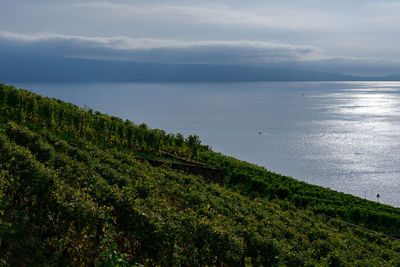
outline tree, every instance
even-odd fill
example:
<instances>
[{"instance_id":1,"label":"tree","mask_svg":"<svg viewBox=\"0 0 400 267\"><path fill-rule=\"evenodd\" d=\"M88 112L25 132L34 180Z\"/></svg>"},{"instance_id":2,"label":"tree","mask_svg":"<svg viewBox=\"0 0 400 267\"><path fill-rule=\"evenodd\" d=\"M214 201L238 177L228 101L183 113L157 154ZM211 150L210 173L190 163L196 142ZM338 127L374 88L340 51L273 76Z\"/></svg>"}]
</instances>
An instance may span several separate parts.
<instances>
[{"instance_id":1,"label":"tree","mask_svg":"<svg viewBox=\"0 0 400 267\"><path fill-rule=\"evenodd\" d=\"M191 158L197 158L198 154L198 152L201 142L199 138L199 136L195 135L189 135L186 141L191 152Z\"/></svg>"},{"instance_id":2,"label":"tree","mask_svg":"<svg viewBox=\"0 0 400 267\"><path fill-rule=\"evenodd\" d=\"M6 87L2 85L4 84L0 84L0 106L4 106L6 103L6 95L7 97Z\"/></svg>"},{"instance_id":3,"label":"tree","mask_svg":"<svg viewBox=\"0 0 400 267\"><path fill-rule=\"evenodd\" d=\"M132 125L129 125L127 128L127 138L126 136L128 143L128 148L131 148L132 146L132 139L134 130Z\"/></svg>"},{"instance_id":4,"label":"tree","mask_svg":"<svg viewBox=\"0 0 400 267\"><path fill-rule=\"evenodd\" d=\"M31 95L29 95L27 99L27 114L30 119L31 122L36 122L37 117L38 113L38 107L37 102L35 97Z\"/></svg>"},{"instance_id":5,"label":"tree","mask_svg":"<svg viewBox=\"0 0 400 267\"><path fill-rule=\"evenodd\" d=\"M182 148L184 144L185 140L183 135L181 133L177 133L179 134L176 134L174 142L175 142L175 146L179 148Z\"/></svg>"}]
</instances>

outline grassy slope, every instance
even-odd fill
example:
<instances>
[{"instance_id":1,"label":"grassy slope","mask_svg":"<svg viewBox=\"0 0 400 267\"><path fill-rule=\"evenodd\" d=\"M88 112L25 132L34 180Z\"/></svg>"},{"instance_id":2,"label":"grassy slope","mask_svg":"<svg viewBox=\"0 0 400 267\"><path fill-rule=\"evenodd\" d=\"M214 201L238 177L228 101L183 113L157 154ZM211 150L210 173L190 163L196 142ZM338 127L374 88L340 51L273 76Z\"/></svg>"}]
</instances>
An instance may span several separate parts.
<instances>
[{"instance_id":1,"label":"grassy slope","mask_svg":"<svg viewBox=\"0 0 400 267\"><path fill-rule=\"evenodd\" d=\"M33 116L29 119L28 108L23 115L14 117L16 111L25 111L21 106L10 106L11 101L3 101L0 134L0 262L7 265L57 264L68 265L107 264L133 265L137 264L154 265L212 265L227 264L232 265L249 264L266 266L278 263L290 266L321 264L326 265L398 265L400 257L400 243L327 218L317 214L322 213L340 216L388 233L399 230L386 222L389 213L396 224L399 209L366 201L355 197L299 182L291 178L272 173L262 168L218 154L203 148L198 159L225 170L226 187L205 183L201 177L189 175L171 170L168 166L153 168L148 164L139 162L131 155L138 149L119 145L107 134L94 140L83 135L70 135L80 130L79 124L69 128L49 127ZM153 148L142 146L141 151L160 157ZM46 99L55 109L64 102ZM177 152L189 149L184 145L176 148ZM7 97L16 89L8 87ZM370 222L375 216L377 221Z\"/></svg>"}]
</instances>

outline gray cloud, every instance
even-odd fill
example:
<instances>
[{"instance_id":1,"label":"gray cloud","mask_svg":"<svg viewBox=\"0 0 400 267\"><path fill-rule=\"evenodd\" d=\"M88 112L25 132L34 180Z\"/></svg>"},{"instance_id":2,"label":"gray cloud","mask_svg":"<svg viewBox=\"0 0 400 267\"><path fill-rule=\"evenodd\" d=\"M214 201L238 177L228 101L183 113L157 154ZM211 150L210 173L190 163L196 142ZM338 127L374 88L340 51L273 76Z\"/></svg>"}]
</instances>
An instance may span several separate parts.
<instances>
[{"instance_id":1,"label":"gray cloud","mask_svg":"<svg viewBox=\"0 0 400 267\"><path fill-rule=\"evenodd\" d=\"M146 38L133 38L125 36L109 37L96 37L74 36L50 33L24 34L2 31L0 34L0 40L7 42L24 44L24 50L32 50L53 51L59 55L66 56L124 60L152 62L204 64L262 64L268 62L301 60L311 58L318 53L319 49L311 46L294 45L268 42L244 41L187 41L165 40Z\"/></svg>"},{"instance_id":2,"label":"gray cloud","mask_svg":"<svg viewBox=\"0 0 400 267\"><path fill-rule=\"evenodd\" d=\"M320 17L322 15L312 11L301 11L302 15L300 20L292 16L292 11L279 12L274 8L263 9L263 12L257 12L241 8L234 9L226 4L201 4L191 5L161 4L151 5L125 4L120 4L102 1L104 2L95 2L77 3L72 6L86 9L98 12L105 12L128 18L146 18L150 17L154 20L170 21L190 23L226 25L241 26L245 25L256 27L264 27L286 29L300 28L315 29L320 29L329 26L333 26L330 20L325 20L318 24L312 22L316 16ZM284 20L283 17L291 18L291 20ZM299 10L296 15L299 16ZM292 22L296 19L296 23Z\"/></svg>"},{"instance_id":3,"label":"gray cloud","mask_svg":"<svg viewBox=\"0 0 400 267\"><path fill-rule=\"evenodd\" d=\"M48 0L2 0L0 4L0 54L14 53L102 59L107 60L180 63L236 64L319 70L366 75L393 73L399 72L400 50L398 46L400 39L398 32L400 5L398 0L348 0L326 1L316 0L254 1L232 0L199 1L191 0Z\"/></svg>"},{"instance_id":4,"label":"gray cloud","mask_svg":"<svg viewBox=\"0 0 400 267\"><path fill-rule=\"evenodd\" d=\"M43 56L44 58L55 57L80 58L119 61L127 61L157 63L198 64L233 65L257 66L281 69L289 69L330 72L366 76L373 76L400 73L400 62L396 60L379 60L366 58L348 57L323 57L321 49L311 46L285 44L281 43L248 41L191 41L169 40L146 38L134 38L126 36L106 37L91 37L75 35L69 35L49 33L24 34L5 31L0 31L0 53L23 55Z\"/></svg>"},{"instance_id":5,"label":"gray cloud","mask_svg":"<svg viewBox=\"0 0 400 267\"><path fill-rule=\"evenodd\" d=\"M35 32L54 32L75 38L75 42L90 42L94 40L81 40L90 36L106 36L111 39L104 40L103 46L115 47L130 49L136 45L140 48L146 42L155 48L174 47L184 47L189 42L213 40L238 42L244 40L255 42L304 45L321 48L312 54L327 57L353 57L383 59L400 59L398 26L400 22L400 4L394 0L349 0L325 1L317 0L253 1L231 0L202 1L186 0L112 0L98 1L60 0L56 1L44 0L2 0L0 6L0 30L29 34ZM134 37L133 41L129 39L124 40L124 36ZM163 46L168 40L172 40L169 45ZM112 36L123 36L118 39ZM161 44L157 44L157 40L161 40Z\"/></svg>"}]
</instances>

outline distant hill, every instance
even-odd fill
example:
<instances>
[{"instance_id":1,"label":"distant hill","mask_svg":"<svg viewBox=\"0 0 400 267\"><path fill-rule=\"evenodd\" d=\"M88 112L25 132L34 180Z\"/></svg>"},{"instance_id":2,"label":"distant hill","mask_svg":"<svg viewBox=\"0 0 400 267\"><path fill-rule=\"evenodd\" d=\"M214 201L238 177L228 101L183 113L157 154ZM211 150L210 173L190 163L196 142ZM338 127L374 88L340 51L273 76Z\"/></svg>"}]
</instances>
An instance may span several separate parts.
<instances>
[{"instance_id":1,"label":"distant hill","mask_svg":"<svg viewBox=\"0 0 400 267\"><path fill-rule=\"evenodd\" d=\"M87 81L128 82L134 82L138 81L151 82L183 81L188 82L217 81L350 81L373 80L381 80L381 78L369 78L345 75L338 73L334 73L288 69L267 68L261 67L192 64L169 64L103 60L93 59L70 58L40 55L0 54L0 80L4 82L54 82ZM384 79L394 80L400 80L398 76L389 76Z\"/></svg>"},{"instance_id":2,"label":"distant hill","mask_svg":"<svg viewBox=\"0 0 400 267\"><path fill-rule=\"evenodd\" d=\"M387 81L400 81L400 74L394 74L396 75L391 75L382 77L382 79L380 80Z\"/></svg>"}]
</instances>

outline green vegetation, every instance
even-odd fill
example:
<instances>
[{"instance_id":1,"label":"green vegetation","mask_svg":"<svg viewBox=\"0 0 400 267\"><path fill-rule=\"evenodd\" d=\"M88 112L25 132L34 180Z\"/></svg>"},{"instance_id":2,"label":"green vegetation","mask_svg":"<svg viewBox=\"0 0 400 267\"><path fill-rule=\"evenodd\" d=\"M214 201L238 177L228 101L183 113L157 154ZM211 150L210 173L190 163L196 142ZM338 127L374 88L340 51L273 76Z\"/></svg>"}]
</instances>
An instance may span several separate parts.
<instances>
[{"instance_id":1,"label":"green vegetation","mask_svg":"<svg viewBox=\"0 0 400 267\"><path fill-rule=\"evenodd\" d=\"M400 209L376 203L320 187L309 185L250 164L213 152L206 146L201 145L198 137L193 135L186 138L179 134L168 134L158 129L150 129L144 124L139 125L97 112L0 84L0 265L21 266L43 265L48 266L85 266L89 265L108 266L213 266L302 266L328 265L333 266L400 266L400 242L323 216L328 215L393 236L400 235ZM136 160L138 156L177 162L184 158L200 161L224 171L224 186L205 182L204 178L173 170L168 164L158 167ZM164 152L179 156L175 158L167 157Z\"/></svg>"},{"instance_id":2,"label":"green vegetation","mask_svg":"<svg viewBox=\"0 0 400 267\"><path fill-rule=\"evenodd\" d=\"M237 190L243 194L252 197L260 197L272 200L274 199L287 200L292 203L297 207L311 210L315 213L336 217L392 236L396 236L400 238L400 209L388 205L384 205L357 197L318 186L308 184L289 177L270 172L263 168L229 157L209 151L205 151L201 153L200 160L224 170L225 175L225 184L232 189Z\"/></svg>"}]
</instances>

